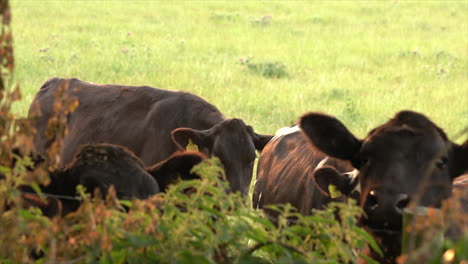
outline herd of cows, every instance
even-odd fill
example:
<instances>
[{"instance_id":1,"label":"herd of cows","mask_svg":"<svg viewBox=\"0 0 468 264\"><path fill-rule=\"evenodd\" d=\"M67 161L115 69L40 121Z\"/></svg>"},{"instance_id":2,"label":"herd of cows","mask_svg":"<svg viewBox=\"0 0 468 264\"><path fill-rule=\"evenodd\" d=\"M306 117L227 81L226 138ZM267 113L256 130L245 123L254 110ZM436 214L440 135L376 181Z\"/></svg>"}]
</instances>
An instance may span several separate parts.
<instances>
[{"instance_id":1,"label":"herd of cows","mask_svg":"<svg viewBox=\"0 0 468 264\"><path fill-rule=\"evenodd\" d=\"M216 156L221 160L231 191L240 193L247 198L252 178L256 151L261 152L257 167L257 177L252 198L253 208L264 210L274 220L276 212L267 210L268 205L290 203L302 214L311 214L314 209L323 209L329 202L354 199L362 206L366 216L359 221L379 242L385 254L382 258L370 249L366 254L382 263L394 263L401 253L402 211L410 204L431 207L440 207L443 201L452 195L454 181L465 183L460 177L468 171L468 140L460 145L450 141L444 131L421 113L406 111L397 112L392 119L370 131L363 140L353 135L344 124L332 116L314 112L303 114L296 126L280 129L275 136L258 134L240 119L227 119L216 107L197 96L189 93L158 89L146 86L99 85L72 79L53 78L44 83L36 95L30 109L31 122L36 130L34 141L37 153L45 156L55 139L47 133L49 121L56 113L57 90L61 89L78 100L79 106L65 118L68 132L61 145L59 169L50 173L51 183L42 187L42 192L60 197L75 197L77 184L83 184L89 191L98 188L104 195L112 184L119 198L132 198L143 199L166 190L169 185L180 180L199 178L190 169L207 157ZM64 214L78 209L79 200L57 198L42 206L45 215ZM185 151L193 143L199 151Z\"/></svg>"}]
</instances>

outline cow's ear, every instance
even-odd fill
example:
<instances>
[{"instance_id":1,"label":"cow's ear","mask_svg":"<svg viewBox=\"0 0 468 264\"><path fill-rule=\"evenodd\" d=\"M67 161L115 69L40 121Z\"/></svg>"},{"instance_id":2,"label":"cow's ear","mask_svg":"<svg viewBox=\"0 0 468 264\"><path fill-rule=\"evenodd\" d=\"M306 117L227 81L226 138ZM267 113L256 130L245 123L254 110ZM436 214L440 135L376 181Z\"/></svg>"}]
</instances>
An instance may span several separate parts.
<instances>
[{"instance_id":1,"label":"cow's ear","mask_svg":"<svg viewBox=\"0 0 468 264\"><path fill-rule=\"evenodd\" d=\"M211 148L209 147L210 141L209 130L197 130L189 128L178 128L171 131L171 136L174 143L178 146L180 150L191 150L202 151L202 149ZM208 154L210 153L205 153Z\"/></svg>"},{"instance_id":2,"label":"cow's ear","mask_svg":"<svg viewBox=\"0 0 468 264\"><path fill-rule=\"evenodd\" d=\"M349 160L352 161L355 156L359 151L362 143L362 141L356 138L340 121L333 117L319 113L309 113L302 116L299 121L300 128L304 131L305 134L317 148L326 154L333 157L345 160Z\"/></svg>"},{"instance_id":3,"label":"cow's ear","mask_svg":"<svg viewBox=\"0 0 468 264\"><path fill-rule=\"evenodd\" d=\"M358 183L357 178L352 176L351 173L346 173L340 174L334 167L325 166L316 170L313 177L316 184L320 192L329 197L333 198L337 198L343 195L350 195L355 188Z\"/></svg>"},{"instance_id":4,"label":"cow's ear","mask_svg":"<svg viewBox=\"0 0 468 264\"><path fill-rule=\"evenodd\" d=\"M200 177L196 174L191 172L192 168L208 157L199 152L188 151L186 152L177 152L172 155L167 159L155 165L149 169L149 173L155 178L159 185L162 192L166 191L169 185L177 183L180 180L186 180L199 179Z\"/></svg>"},{"instance_id":5,"label":"cow's ear","mask_svg":"<svg viewBox=\"0 0 468 264\"><path fill-rule=\"evenodd\" d=\"M253 142L256 150L261 151L262 151L265 146L273 137L273 135L265 135L254 133L253 138Z\"/></svg>"},{"instance_id":6,"label":"cow's ear","mask_svg":"<svg viewBox=\"0 0 468 264\"><path fill-rule=\"evenodd\" d=\"M273 137L273 135L264 135L255 133L252 127L251 126L247 126L248 133L249 133L251 137L254 144L256 150L261 151L262 151L265 146Z\"/></svg>"},{"instance_id":7,"label":"cow's ear","mask_svg":"<svg viewBox=\"0 0 468 264\"><path fill-rule=\"evenodd\" d=\"M452 150L453 156L453 162L450 169L450 173L452 177L453 178L457 178L456 177L468 172L468 139L461 145L460 145L453 143L453 152Z\"/></svg>"}]
</instances>

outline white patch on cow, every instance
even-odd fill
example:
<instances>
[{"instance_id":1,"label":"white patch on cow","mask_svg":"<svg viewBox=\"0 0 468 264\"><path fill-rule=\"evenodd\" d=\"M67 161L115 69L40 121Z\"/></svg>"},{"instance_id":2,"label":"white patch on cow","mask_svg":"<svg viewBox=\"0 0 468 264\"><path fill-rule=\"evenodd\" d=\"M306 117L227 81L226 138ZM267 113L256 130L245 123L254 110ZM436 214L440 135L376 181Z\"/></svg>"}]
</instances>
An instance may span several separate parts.
<instances>
[{"instance_id":1,"label":"white patch on cow","mask_svg":"<svg viewBox=\"0 0 468 264\"><path fill-rule=\"evenodd\" d=\"M107 84L101 84L90 82L86 82L86 83L97 86L104 86Z\"/></svg>"},{"instance_id":2,"label":"white patch on cow","mask_svg":"<svg viewBox=\"0 0 468 264\"><path fill-rule=\"evenodd\" d=\"M278 129L274 137L269 141L273 141L278 139L279 138L284 136L295 132L300 130L299 126L295 125L297 126L287 127L285 127Z\"/></svg>"},{"instance_id":3,"label":"white patch on cow","mask_svg":"<svg viewBox=\"0 0 468 264\"><path fill-rule=\"evenodd\" d=\"M353 171L345 173L349 176L347 177L350 177L352 179L358 178L357 177L359 173L360 172L356 169L353 170Z\"/></svg>"},{"instance_id":4,"label":"white patch on cow","mask_svg":"<svg viewBox=\"0 0 468 264\"><path fill-rule=\"evenodd\" d=\"M259 196L258 202L256 206L257 211L259 208L260 203L262 196L262 191Z\"/></svg>"},{"instance_id":5,"label":"white patch on cow","mask_svg":"<svg viewBox=\"0 0 468 264\"><path fill-rule=\"evenodd\" d=\"M348 172L345 174L351 179L351 183L352 182L356 180L358 180L357 177L359 173L360 172L356 169L352 170L354 171ZM356 186L350 193L353 193L355 191L359 192L361 191L360 182L358 182L358 184Z\"/></svg>"},{"instance_id":6,"label":"white patch on cow","mask_svg":"<svg viewBox=\"0 0 468 264\"><path fill-rule=\"evenodd\" d=\"M328 160L328 156L327 156L321 161L320 161L315 169L316 170L317 170L323 167Z\"/></svg>"}]
</instances>

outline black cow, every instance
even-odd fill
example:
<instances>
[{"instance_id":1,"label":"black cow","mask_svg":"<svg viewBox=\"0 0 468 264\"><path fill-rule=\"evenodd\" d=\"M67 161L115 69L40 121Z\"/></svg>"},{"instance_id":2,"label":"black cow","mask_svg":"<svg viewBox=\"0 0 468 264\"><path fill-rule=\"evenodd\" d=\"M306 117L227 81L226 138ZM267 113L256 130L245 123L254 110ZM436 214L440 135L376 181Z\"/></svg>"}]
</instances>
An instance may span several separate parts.
<instances>
[{"instance_id":1,"label":"black cow","mask_svg":"<svg viewBox=\"0 0 468 264\"><path fill-rule=\"evenodd\" d=\"M275 221L277 212L264 207L268 205L291 204L302 214L307 215L312 213L312 209L323 209L330 201L342 201L347 197L358 197L358 181L355 175L354 169L349 162L327 157L325 154L313 147L298 126L285 128L278 131L276 136L266 145L259 158L257 169L257 178L252 199L254 209L262 208ZM330 183L336 187L336 192L329 193ZM335 175L335 170L341 171Z\"/></svg>"},{"instance_id":2,"label":"black cow","mask_svg":"<svg viewBox=\"0 0 468 264\"><path fill-rule=\"evenodd\" d=\"M55 115L54 106L57 101L55 95L57 91L63 90L65 95L77 98L79 102L77 109L66 117L69 133L65 138L60 150L61 166L70 163L78 145L93 143L107 143L125 146L132 151L148 166L164 160L177 150L185 149L191 140L199 150L209 156L217 156L223 164L232 191L240 191L243 195L247 194L251 180L254 161L256 157L255 149L261 150L271 137L255 133L252 128L239 119L226 119L216 107L195 95L184 92L163 90L145 86L101 85L84 82L77 79L65 79L53 78L44 83L35 97L29 111L29 117L33 120L38 133L35 138L35 144L40 153L45 153L54 139L45 136L49 120Z\"/></svg>"},{"instance_id":3,"label":"black cow","mask_svg":"<svg viewBox=\"0 0 468 264\"><path fill-rule=\"evenodd\" d=\"M382 125L370 131L364 139L358 139L339 121L334 117L319 113L307 113L301 119L299 124L315 147L329 156L350 162L359 172L358 177L361 186L360 203L367 215L362 222L375 236L381 243L385 255L383 259L379 259L376 255L371 255L381 262L393 263L401 251L402 210L411 203L420 206L440 207L442 201L450 196L452 192L452 180L468 169L468 144L459 145L449 140L443 130L437 126L428 118L422 114L410 111L401 111L390 120ZM336 170L336 176L341 173Z\"/></svg>"},{"instance_id":4,"label":"black cow","mask_svg":"<svg viewBox=\"0 0 468 264\"><path fill-rule=\"evenodd\" d=\"M76 155L73 161L64 168L54 171L50 174L51 182L46 186L42 186L42 192L51 195L48 205L38 204L48 216L57 215L57 210L51 208L58 208L56 199L60 200L62 208L62 215L77 209L80 203L75 197L77 184L82 184L90 193L98 188L102 196L106 196L110 186L113 186L119 199L144 199L167 189L169 185L173 184L180 180L200 179L198 175L191 172L192 168L207 157L201 153L191 151L175 153L165 160L150 167L145 167L141 160L124 147L110 144L84 145ZM30 196L32 189L24 186L21 191L28 191L30 194L24 197L34 204L34 197Z\"/></svg>"}]
</instances>

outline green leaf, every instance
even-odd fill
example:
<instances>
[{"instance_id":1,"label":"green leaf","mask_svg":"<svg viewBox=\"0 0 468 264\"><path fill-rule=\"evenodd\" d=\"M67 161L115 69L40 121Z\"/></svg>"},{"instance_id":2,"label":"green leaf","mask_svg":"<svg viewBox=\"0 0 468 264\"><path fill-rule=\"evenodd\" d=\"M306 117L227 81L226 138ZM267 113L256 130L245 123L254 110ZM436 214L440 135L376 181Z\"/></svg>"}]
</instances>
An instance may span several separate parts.
<instances>
[{"instance_id":1,"label":"green leaf","mask_svg":"<svg viewBox=\"0 0 468 264\"><path fill-rule=\"evenodd\" d=\"M200 205L200 209L207 211L214 215L218 217L223 217L224 215L222 214L217 210L213 208L208 207L204 205Z\"/></svg>"},{"instance_id":2,"label":"green leaf","mask_svg":"<svg viewBox=\"0 0 468 264\"><path fill-rule=\"evenodd\" d=\"M359 257L363 259L369 264L378 264L380 263L360 253L358 253Z\"/></svg>"},{"instance_id":3,"label":"green leaf","mask_svg":"<svg viewBox=\"0 0 468 264\"><path fill-rule=\"evenodd\" d=\"M149 246L156 243L157 242L155 238L151 236L147 235L143 235L127 233L126 232L125 236L128 241L130 245L130 246L138 248L143 247Z\"/></svg>"},{"instance_id":4,"label":"green leaf","mask_svg":"<svg viewBox=\"0 0 468 264\"><path fill-rule=\"evenodd\" d=\"M120 204L122 205L130 208L133 204L130 200L119 200Z\"/></svg>"},{"instance_id":5,"label":"green leaf","mask_svg":"<svg viewBox=\"0 0 468 264\"><path fill-rule=\"evenodd\" d=\"M38 194L41 199L45 199L45 197L40 188L38 184L37 183L33 183L30 185L34 191Z\"/></svg>"},{"instance_id":6,"label":"green leaf","mask_svg":"<svg viewBox=\"0 0 468 264\"><path fill-rule=\"evenodd\" d=\"M250 219L257 223L261 224L264 228L269 229L274 229L275 226L273 224L270 220L264 217L252 216L250 216Z\"/></svg>"},{"instance_id":7,"label":"green leaf","mask_svg":"<svg viewBox=\"0 0 468 264\"><path fill-rule=\"evenodd\" d=\"M11 168L3 166L0 166L0 173L5 173L3 174L10 172L11 170Z\"/></svg>"},{"instance_id":8,"label":"green leaf","mask_svg":"<svg viewBox=\"0 0 468 264\"><path fill-rule=\"evenodd\" d=\"M199 255L195 255L194 252L190 252L186 250L182 252L181 257L177 263L189 263L206 264L210 264L210 262L208 258L204 256Z\"/></svg>"},{"instance_id":9,"label":"green leaf","mask_svg":"<svg viewBox=\"0 0 468 264\"><path fill-rule=\"evenodd\" d=\"M337 220L333 219L324 218L320 216L316 216L312 215L313 216L309 216L305 217L306 221L309 222L315 222L320 223L333 224L337 222L335 221Z\"/></svg>"},{"instance_id":10,"label":"green leaf","mask_svg":"<svg viewBox=\"0 0 468 264\"><path fill-rule=\"evenodd\" d=\"M261 258L253 256L247 255L248 256L243 256L238 259L237 263L246 264L263 264L270 263L270 262L263 258Z\"/></svg>"},{"instance_id":11,"label":"green leaf","mask_svg":"<svg viewBox=\"0 0 468 264\"><path fill-rule=\"evenodd\" d=\"M37 215L31 212L30 210L26 209L22 209L20 210L19 211L19 215L25 219L28 220L33 220L37 219Z\"/></svg>"},{"instance_id":12,"label":"green leaf","mask_svg":"<svg viewBox=\"0 0 468 264\"><path fill-rule=\"evenodd\" d=\"M352 230L357 233L367 241L373 250L377 252L380 256L383 256L383 253L380 248L378 244L372 236L367 232L363 229L353 225Z\"/></svg>"}]
</instances>

